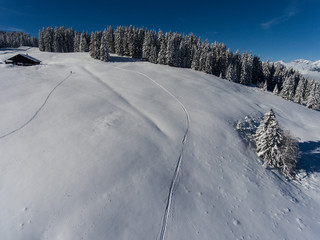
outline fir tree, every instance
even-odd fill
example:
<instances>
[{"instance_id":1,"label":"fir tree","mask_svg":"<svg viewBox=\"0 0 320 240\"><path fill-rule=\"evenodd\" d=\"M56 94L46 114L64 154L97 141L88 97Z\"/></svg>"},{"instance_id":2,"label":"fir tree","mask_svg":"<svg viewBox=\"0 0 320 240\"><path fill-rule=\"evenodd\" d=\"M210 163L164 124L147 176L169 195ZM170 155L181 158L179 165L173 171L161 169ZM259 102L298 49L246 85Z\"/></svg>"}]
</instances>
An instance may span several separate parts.
<instances>
[{"instance_id":1,"label":"fir tree","mask_svg":"<svg viewBox=\"0 0 320 240\"><path fill-rule=\"evenodd\" d=\"M287 177L291 178L293 177L298 158L298 149L297 142L288 132L284 132L279 125L277 121L274 113L271 108L270 111L266 113L257 130L255 136L256 147L257 155L264 161L264 165L272 168L276 168L280 169L283 174Z\"/></svg>"},{"instance_id":2,"label":"fir tree","mask_svg":"<svg viewBox=\"0 0 320 240\"><path fill-rule=\"evenodd\" d=\"M307 103L307 107L311 109L315 110L320 108L320 85L313 81L313 84L308 97Z\"/></svg>"},{"instance_id":3,"label":"fir tree","mask_svg":"<svg viewBox=\"0 0 320 240\"><path fill-rule=\"evenodd\" d=\"M107 36L107 30L105 29L102 35L100 47L100 60L105 62L109 61L110 58L108 45Z\"/></svg>"},{"instance_id":4,"label":"fir tree","mask_svg":"<svg viewBox=\"0 0 320 240\"><path fill-rule=\"evenodd\" d=\"M295 91L295 80L293 75L291 75L286 78L283 84L282 89L280 93L280 96L285 99L291 101L293 99Z\"/></svg>"},{"instance_id":5,"label":"fir tree","mask_svg":"<svg viewBox=\"0 0 320 240\"><path fill-rule=\"evenodd\" d=\"M274 113L271 108L270 111L266 113L258 128L255 136L256 146L257 155L264 160L264 166L276 167L280 164L277 161L281 144L283 139L283 132L280 127L277 121Z\"/></svg>"},{"instance_id":6,"label":"fir tree","mask_svg":"<svg viewBox=\"0 0 320 240\"><path fill-rule=\"evenodd\" d=\"M295 92L295 95L293 100L295 103L302 104L304 101L304 97L306 86L306 79L302 77L299 82Z\"/></svg>"}]
</instances>

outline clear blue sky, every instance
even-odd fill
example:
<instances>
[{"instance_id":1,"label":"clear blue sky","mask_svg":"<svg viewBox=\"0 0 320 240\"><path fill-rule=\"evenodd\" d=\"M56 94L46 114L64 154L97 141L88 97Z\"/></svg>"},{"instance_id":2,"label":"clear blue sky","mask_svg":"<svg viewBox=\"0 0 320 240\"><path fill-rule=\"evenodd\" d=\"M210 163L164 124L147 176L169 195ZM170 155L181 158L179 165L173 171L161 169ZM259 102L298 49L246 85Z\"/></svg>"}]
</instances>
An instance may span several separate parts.
<instances>
[{"instance_id":1,"label":"clear blue sky","mask_svg":"<svg viewBox=\"0 0 320 240\"><path fill-rule=\"evenodd\" d=\"M48 1L28 0L0 0L0 30L21 30L37 37L38 30L44 26L60 26L71 27L79 31L86 30L90 31L101 30L110 25L115 26L122 25L127 26L131 25L139 27L143 26L150 29L188 33L192 32L203 39L207 39L211 42L217 41L225 43L231 50L252 51L255 55L260 55L263 60L269 59L273 61L282 60L289 61L300 58L311 60L320 60L320 0L245 0L205 1L201 0L183 1L166 0L158 1L135 0L105 1L91 0L87 1L63 0Z\"/></svg>"}]
</instances>

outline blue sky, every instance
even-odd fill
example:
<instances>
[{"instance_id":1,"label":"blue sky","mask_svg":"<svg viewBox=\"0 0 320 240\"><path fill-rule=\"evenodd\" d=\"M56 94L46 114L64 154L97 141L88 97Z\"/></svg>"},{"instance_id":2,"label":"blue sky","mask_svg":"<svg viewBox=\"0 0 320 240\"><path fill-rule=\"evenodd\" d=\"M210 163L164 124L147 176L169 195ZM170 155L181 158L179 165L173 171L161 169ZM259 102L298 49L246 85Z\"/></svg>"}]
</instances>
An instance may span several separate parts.
<instances>
[{"instance_id":1,"label":"blue sky","mask_svg":"<svg viewBox=\"0 0 320 240\"><path fill-rule=\"evenodd\" d=\"M172 0L154 1L139 0L129 1L125 0L119 1L98 1L94 0L86 1L65 0L45 1L31 0L27 1L19 0L0 0L0 30L21 30L37 36L38 30L44 26L60 26L71 27L79 31L86 30L90 31L101 30L110 25L114 26L123 25L143 26L152 29L185 33L192 32L203 39L207 39L211 42L217 41L225 43L230 50L250 51L261 56L262 60L270 59L272 61L282 60L289 61L301 58L315 61L320 59L320 0L271 0L267 1L251 0L236 0L212 1L195 0L176 1Z\"/></svg>"}]
</instances>

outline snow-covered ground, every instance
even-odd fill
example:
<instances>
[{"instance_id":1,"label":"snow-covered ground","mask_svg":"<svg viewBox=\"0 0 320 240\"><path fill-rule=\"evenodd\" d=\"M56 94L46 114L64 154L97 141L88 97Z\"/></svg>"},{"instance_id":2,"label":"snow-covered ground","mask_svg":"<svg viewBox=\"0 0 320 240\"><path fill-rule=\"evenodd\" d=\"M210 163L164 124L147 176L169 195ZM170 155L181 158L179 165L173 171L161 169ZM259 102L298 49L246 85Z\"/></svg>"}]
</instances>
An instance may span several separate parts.
<instances>
[{"instance_id":1,"label":"snow-covered ground","mask_svg":"<svg viewBox=\"0 0 320 240\"><path fill-rule=\"evenodd\" d=\"M0 208L0 239L147 239L318 239L320 234L320 166L319 162L320 130L319 125L320 113L282 99L270 93L263 92L258 89L235 84L204 73L115 57L113 62L106 63L91 59L87 53L43 53L32 47L27 53L43 62L40 66L22 67L0 64ZM281 124L300 139L302 152L299 181L289 183L275 171L263 168L255 153L243 143L235 129L236 122L246 116L261 116L272 107ZM0 62L20 50L0 51Z\"/></svg>"},{"instance_id":2,"label":"snow-covered ground","mask_svg":"<svg viewBox=\"0 0 320 240\"><path fill-rule=\"evenodd\" d=\"M301 73L305 76L315 80L320 80L320 60L318 61L313 62L309 60L299 59L287 63L286 62L280 61L278 62L284 65L288 68L292 68L299 71Z\"/></svg>"}]
</instances>

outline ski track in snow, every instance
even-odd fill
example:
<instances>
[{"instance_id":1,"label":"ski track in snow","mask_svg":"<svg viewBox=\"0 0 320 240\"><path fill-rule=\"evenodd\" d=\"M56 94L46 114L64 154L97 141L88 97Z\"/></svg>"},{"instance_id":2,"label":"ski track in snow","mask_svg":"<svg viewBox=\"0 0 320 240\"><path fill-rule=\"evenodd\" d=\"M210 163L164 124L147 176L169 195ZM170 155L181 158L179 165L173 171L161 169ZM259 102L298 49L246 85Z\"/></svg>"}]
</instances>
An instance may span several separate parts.
<instances>
[{"instance_id":1,"label":"ski track in snow","mask_svg":"<svg viewBox=\"0 0 320 240\"><path fill-rule=\"evenodd\" d=\"M0 135L0 139L2 139L11 135L21 130L22 129L34 120L39 113L47 103L47 102L54 91L69 78L72 74L71 71L68 76L61 81L50 91L42 105L40 106L31 118L19 127L1 136Z\"/></svg>"},{"instance_id":2,"label":"ski track in snow","mask_svg":"<svg viewBox=\"0 0 320 240\"><path fill-rule=\"evenodd\" d=\"M116 91L99 77L92 72L90 71L86 68L82 68L83 71L89 75L100 84L105 88L107 89L120 99L120 103L121 102L133 110L134 112L135 113L143 119L155 129L162 135L166 135L164 133L156 123L150 118L134 106L125 98L120 94Z\"/></svg>"},{"instance_id":3,"label":"ski track in snow","mask_svg":"<svg viewBox=\"0 0 320 240\"><path fill-rule=\"evenodd\" d=\"M180 153L176 166L170 185L164 213L161 226L160 232L160 236L156 238L160 240L164 240L167 227L167 224L170 212L173 199L173 196L176 188L178 176L181 169L181 164L183 159L183 155L186 142L189 130L190 122L190 117L188 112L186 108L180 100L167 89L163 86L158 83L146 74L137 71L129 70L121 68L114 66L112 66L112 67L120 70L132 72L140 75L143 76L151 81L163 90L179 103L179 104L182 108L185 114L186 118L186 130L182 139L181 144L182 144Z\"/></svg>"}]
</instances>

